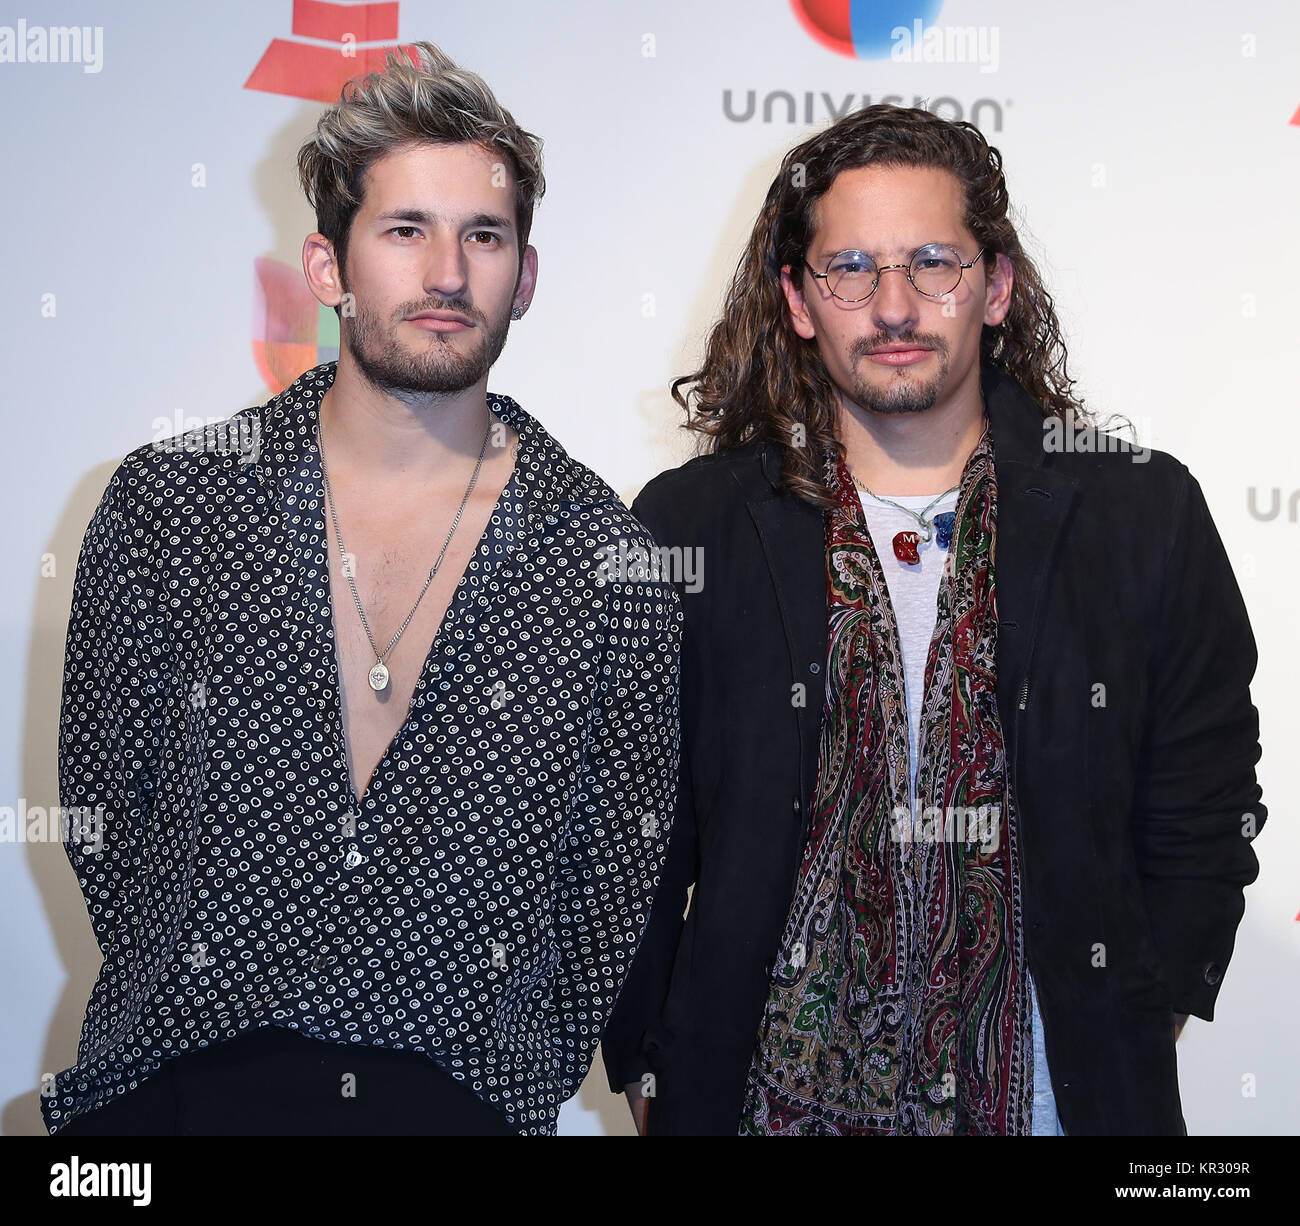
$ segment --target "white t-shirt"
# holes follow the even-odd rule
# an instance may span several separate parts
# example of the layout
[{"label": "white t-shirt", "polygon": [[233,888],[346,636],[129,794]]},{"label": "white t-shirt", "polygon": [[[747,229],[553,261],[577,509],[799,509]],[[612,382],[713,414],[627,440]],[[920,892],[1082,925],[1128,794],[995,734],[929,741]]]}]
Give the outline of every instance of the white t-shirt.
[{"label": "white t-shirt", "polygon": [[[859,490],[859,495],[873,545],[883,569],[899,633],[909,718],[910,800],[913,814],[916,810],[916,757],[926,661],[937,618],[937,599],[949,551],[939,546],[937,531],[932,530],[930,541],[917,543],[919,563],[904,563],[894,555],[893,538],[900,531],[921,531],[916,518]],[[955,511],[959,492],[953,489],[925,513],[928,522],[941,513]],[[891,497],[894,502],[920,513],[934,500],[934,494]]]}]

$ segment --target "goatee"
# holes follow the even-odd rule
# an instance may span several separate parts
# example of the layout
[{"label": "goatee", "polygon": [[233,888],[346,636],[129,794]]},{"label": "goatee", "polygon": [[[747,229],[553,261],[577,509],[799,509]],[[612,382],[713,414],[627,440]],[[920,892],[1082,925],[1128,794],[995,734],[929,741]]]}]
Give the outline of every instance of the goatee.
[{"label": "goatee", "polygon": [[[910,333],[898,336],[881,335],[861,339],[854,344],[850,353],[854,378],[852,397],[855,403],[865,409],[884,414],[923,413],[933,407],[947,379],[949,368],[948,349],[942,337]],[[912,344],[932,350],[938,359],[939,368],[929,380],[919,380],[907,367],[880,369],[889,382],[883,387],[868,384],[862,377],[860,364],[871,350],[891,344]]]}]

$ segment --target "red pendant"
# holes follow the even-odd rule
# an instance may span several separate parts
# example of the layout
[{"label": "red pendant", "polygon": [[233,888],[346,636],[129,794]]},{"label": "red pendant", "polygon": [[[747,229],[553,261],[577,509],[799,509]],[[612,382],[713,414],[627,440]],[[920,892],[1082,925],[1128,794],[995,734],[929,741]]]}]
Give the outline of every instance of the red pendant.
[{"label": "red pendant", "polygon": [[896,557],[901,561],[908,564],[915,564],[919,563],[918,545],[921,539],[920,534],[915,531],[902,531],[893,536],[893,549]]}]

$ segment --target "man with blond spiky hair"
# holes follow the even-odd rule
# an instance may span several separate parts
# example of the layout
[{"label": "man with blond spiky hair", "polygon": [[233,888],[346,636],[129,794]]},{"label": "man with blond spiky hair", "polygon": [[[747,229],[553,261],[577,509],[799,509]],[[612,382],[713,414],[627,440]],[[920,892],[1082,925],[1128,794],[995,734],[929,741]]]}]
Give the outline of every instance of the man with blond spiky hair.
[{"label": "man with blond spiky hair", "polygon": [[608,551],[649,551],[655,544],[602,479],[575,459],[514,399],[487,391],[488,374],[537,287],[537,253],[527,240],[543,184],[539,141],[519,126],[482,81],[424,42],[346,87],[299,153],[300,179],[318,220],[301,256],[308,285],[340,317],[341,353],[252,410],[260,450],[251,464],[211,450],[139,448],[118,467],[84,539],[69,626],[59,751],[62,803],[105,812],[102,848],[66,843],[105,961],[87,1010],[77,1064],[54,1077],[40,1103],[56,1134],[547,1134],[582,1081],[649,914],[670,831],[678,749],[679,598],[667,581],[610,579]]}]

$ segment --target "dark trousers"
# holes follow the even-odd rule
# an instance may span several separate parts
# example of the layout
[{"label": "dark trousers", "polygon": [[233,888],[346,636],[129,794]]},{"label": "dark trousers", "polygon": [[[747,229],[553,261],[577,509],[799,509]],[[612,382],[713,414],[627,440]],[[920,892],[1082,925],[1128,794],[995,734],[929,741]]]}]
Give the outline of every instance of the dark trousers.
[{"label": "dark trousers", "polygon": [[323,1041],[283,1027],[264,1024],[223,1043],[173,1057],[131,1091],[67,1124],[57,1135],[518,1135],[503,1115],[421,1053]]}]

